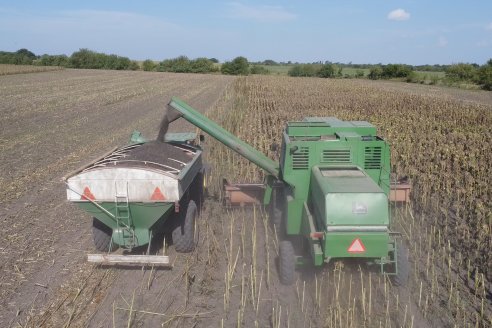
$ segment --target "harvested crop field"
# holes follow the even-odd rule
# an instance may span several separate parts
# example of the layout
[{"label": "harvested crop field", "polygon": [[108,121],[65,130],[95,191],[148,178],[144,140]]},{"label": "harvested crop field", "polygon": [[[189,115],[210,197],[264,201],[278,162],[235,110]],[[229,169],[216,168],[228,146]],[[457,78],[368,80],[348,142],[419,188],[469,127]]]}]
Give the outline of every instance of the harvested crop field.
[{"label": "harvested crop field", "polygon": [[64,69],[64,68],[56,66],[43,66],[23,65],[1,64],[0,65],[0,75],[7,75],[22,74],[40,72],[56,71]]},{"label": "harvested crop field", "polygon": [[[0,108],[2,112],[0,146],[2,152],[0,185],[1,219],[0,324],[4,326],[177,327],[321,327],[418,327],[457,326],[486,327],[492,325],[491,211],[490,158],[492,114],[492,94],[485,92],[468,92],[414,85],[409,90],[404,83],[374,83],[370,81],[275,77],[229,77],[225,76],[79,70],[0,76]],[[268,148],[279,136],[285,122],[305,116],[333,116],[371,121],[392,145],[392,162],[397,173],[409,177],[415,187],[411,206],[393,208],[393,215],[409,249],[412,267],[409,286],[398,289],[376,271],[358,262],[332,262],[321,269],[303,268],[298,271],[298,281],[292,286],[281,286],[277,273],[277,252],[279,239],[263,209],[226,209],[221,206],[220,178],[225,177],[233,181],[262,181],[262,172],[208,137],[206,144],[206,158],[213,168],[207,180],[208,196],[198,222],[199,240],[197,249],[191,254],[177,254],[172,246],[167,250],[174,265],[170,270],[95,267],[85,262],[84,255],[93,251],[89,216],[65,201],[65,189],[60,180],[63,175],[117,145],[124,145],[135,128],[148,137],[156,137],[165,107],[171,96],[178,96],[271,157],[277,156]],[[193,127],[178,121],[170,125],[171,131],[195,131]]]}]

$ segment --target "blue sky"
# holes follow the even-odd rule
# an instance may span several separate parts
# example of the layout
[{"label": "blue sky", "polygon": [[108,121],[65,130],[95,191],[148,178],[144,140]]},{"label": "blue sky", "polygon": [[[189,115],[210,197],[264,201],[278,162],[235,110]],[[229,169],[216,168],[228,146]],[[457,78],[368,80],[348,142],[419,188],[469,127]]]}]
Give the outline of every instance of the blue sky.
[{"label": "blue sky", "polygon": [[191,57],[215,57],[222,61],[241,55],[252,61],[271,59],[278,61],[306,62],[321,61],[368,63],[446,64],[461,62],[474,62],[482,64],[492,57],[492,0],[447,1],[439,0],[348,0],[304,1],[298,0],[276,1],[159,1],[155,0],[133,1],[126,0],[98,1],[89,0],[83,1],[0,1],[0,50],[14,51],[20,48],[27,48],[37,54],[70,54],[80,48],[121,55],[140,60],[148,58],[158,60],[184,55]]}]

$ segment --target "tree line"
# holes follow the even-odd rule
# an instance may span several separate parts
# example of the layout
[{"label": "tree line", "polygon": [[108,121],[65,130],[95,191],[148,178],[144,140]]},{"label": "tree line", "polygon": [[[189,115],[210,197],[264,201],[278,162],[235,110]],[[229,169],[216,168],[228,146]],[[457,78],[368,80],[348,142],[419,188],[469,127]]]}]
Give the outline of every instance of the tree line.
[{"label": "tree line", "polygon": [[110,55],[89,50],[90,49],[81,49],[73,53],[70,57],[65,55],[51,55],[45,54],[41,56],[37,56],[32,52],[26,49],[21,49],[15,52],[0,52],[0,64],[30,65],[51,66],[58,66],[70,68],[93,69],[127,70],[137,70],[141,68],[138,62],[129,59],[129,58],[111,54]]},{"label": "tree line", "polygon": [[[96,52],[88,49],[81,49],[75,52],[71,56],[46,54],[38,56],[27,49],[21,49],[15,52],[0,51],[0,64],[58,66],[70,68],[91,69],[136,70],[183,73],[220,73],[229,75],[268,74],[272,71],[264,67],[284,65],[289,66],[288,75],[294,77],[347,78],[367,78],[375,80],[382,79],[398,79],[409,82],[420,83],[426,82],[417,73],[417,71],[436,72],[445,72],[445,78],[440,80],[445,84],[458,84],[463,83],[476,84],[487,90],[492,90],[492,58],[483,65],[464,63],[460,63],[449,65],[426,65],[414,66],[402,64],[356,64],[332,63],[328,61],[309,63],[279,63],[270,59],[259,62],[249,62],[247,58],[240,56],[220,64],[216,58],[202,58],[190,59],[186,55],[158,62],[148,59],[140,63],[127,57]],[[345,68],[355,69],[355,74],[342,74]],[[436,84],[439,79],[435,74],[431,79],[430,84]]]}]

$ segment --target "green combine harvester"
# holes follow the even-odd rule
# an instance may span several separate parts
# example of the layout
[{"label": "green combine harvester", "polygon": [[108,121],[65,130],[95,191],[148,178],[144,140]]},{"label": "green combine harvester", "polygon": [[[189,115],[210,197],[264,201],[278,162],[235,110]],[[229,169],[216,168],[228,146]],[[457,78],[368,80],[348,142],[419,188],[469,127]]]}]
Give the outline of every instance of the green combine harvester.
[{"label": "green combine harvester", "polygon": [[[280,162],[277,163],[204,116],[179,99],[173,98],[169,104],[167,116],[170,122],[182,117],[208,134],[261,168],[267,173],[264,184],[246,184],[226,185],[226,199],[230,204],[261,203],[269,206],[274,223],[281,228],[283,239],[279,245],[279,272],[281,283],[292,284],[295,280],[295,266],[306,264],[307,256],[316,267],[333,259],[358,258],[379,266],[382,273],[394,277],[395,284],[404,284],[408,276],[407,253],[402,243],[397,242],[398,233],[391,230],[390,201],[408,201],[410,186],[406,184],[390,184],[390,151],[388,143],[377,135],[375,127],[366,121],[344,121],[331,117],[309,117],[299,122],[288,122],[283,133],[280,151]],[[308,255],[303,251],[307,244]]]}]

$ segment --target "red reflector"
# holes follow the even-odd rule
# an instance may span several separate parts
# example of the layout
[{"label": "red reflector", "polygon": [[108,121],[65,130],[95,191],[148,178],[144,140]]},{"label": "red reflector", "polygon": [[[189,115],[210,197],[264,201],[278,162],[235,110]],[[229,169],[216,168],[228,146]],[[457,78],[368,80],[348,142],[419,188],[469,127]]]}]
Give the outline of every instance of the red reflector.
[{"label": "red reflector", "polygon": [[365,247],[359,238],[358,238],[354,240],[347,250],[350,253],[363,253],[366,251]]},{"label": "red reflector", "polygon": [[158,200],[164,200],[166,199],[159,188],[160,187],[156,187],[151,197],[151,200],[157,201]]},{"label": "red reflector", "polygon": [[81,200],[95,200],[95,197],[90,190],[89,187],[85,187],[83,194],[81,197]]},{"label": "red reflector", "polygon": [[319,238],[323,238],[324,234],[323,232],[315,232],[310,234],[311,238],[315,238],[315,239]]}]

